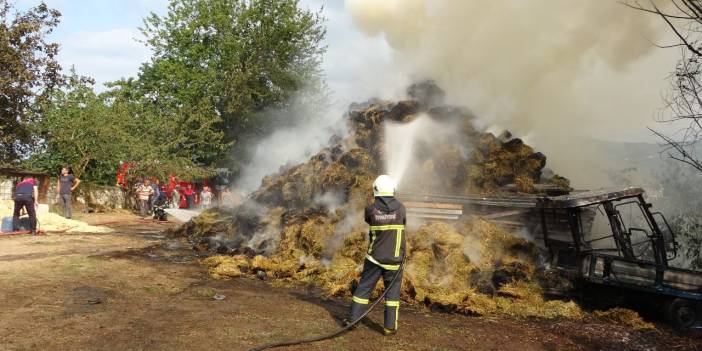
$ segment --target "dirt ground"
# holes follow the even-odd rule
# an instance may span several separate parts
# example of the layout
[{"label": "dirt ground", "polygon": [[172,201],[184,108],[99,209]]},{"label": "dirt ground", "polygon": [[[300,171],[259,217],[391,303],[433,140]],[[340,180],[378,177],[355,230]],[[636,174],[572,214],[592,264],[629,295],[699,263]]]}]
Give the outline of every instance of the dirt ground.
[{"label": "dirt ground", "polygon": [[[346,301],[320,298],[315,292],[300,288],[272,288],[267,282],[246,278],[224,281],[211,279],[185,242],[166,239],[160,233],[167,225],[141,220],[130,214],[90,214],[77,218],[96,224],[108,222],[115,232],[107,234],[51,234],[44,236],[24,236],[0,237],[0,350],[246,350],[258,344],[325,333],[336,328],[346,312]],[[402,306],[399,333],[391,337],[381,336],[382,311],[374,311],[367,322],[352,332],[333,340],[288,348],[284,350],[616,350],[702,350],[702,339],[699,333],[678,333],[660,325],[656,330],[638,331],[594,321],[584,323],[564,320],[515,320],[498,317],[473,317],[429,311],[423,308]],[[212,299],[216,294],[224,296],[223,300]]]}]

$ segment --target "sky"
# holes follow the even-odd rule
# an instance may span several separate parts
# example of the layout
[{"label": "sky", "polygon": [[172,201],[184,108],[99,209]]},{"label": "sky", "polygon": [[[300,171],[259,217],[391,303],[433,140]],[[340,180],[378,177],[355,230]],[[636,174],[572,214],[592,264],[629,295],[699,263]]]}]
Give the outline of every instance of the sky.
[{"label": "sky", "polygon": [[[143,23],[143,19],[151,12],[165,15],[169,0],[44,0],[49,7],[59,10],[62,14],[61,21],[50,38],[61,45],[59,60],[64,70],[74,66],[78,73],[92,77],[96,80],[97,90],[104,90],[103,83],[136,75],[141,64],[149,60],[150,50],[137,40],[142,37],[139,28]],[[324,63],[329,85],[339,100],[349,101],[367,99],[369,91],[359,92],[353,88],[360,83],[357,72],[361,70],[368,71],[367,62],[376,62],[373,67],[379,70],[390,65],[390,48],[381,37],[371,38],[354,29],[351,17],[344,9],[344,0],[302,0],[301,5],[316,10],[324,7],[323,12],[328,21],[326,44],[328,48]],[[16,0],[16,4],[19,9],[25,9],[37,5],[41,1],[33,0]],[[365,79],[377,78],[378,74],[367,74]]]},{"label": "sky", "polygon": [[[50,38],[60,44],[59,61],[65,70],[73,66],[79,74],[90,76],[96,80],[98,89],[102,89],[102,83],[115,80],[124,77],[135,76],[141,63],[146,62],[150,56],[149,50],[135,39],[141,36],[138,27],[142,25],[142,20],[149,12],[164,13],[167,5],[167,0],[92,1],[86,0],[45,0],[48,6],[61,12],[61,21]],[[37,5],[40,1],[30,0],[17,0],[17,8],[24,9]]]}]

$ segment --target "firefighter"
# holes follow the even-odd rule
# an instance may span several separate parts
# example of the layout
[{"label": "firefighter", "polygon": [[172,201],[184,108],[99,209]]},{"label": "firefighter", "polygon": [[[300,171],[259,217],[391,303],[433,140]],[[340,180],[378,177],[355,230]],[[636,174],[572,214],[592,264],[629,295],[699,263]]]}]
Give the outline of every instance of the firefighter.
[{"label": "firefighter", "polygon": [[[402,274],[400,268],[405,256],[405,235],[406,213],[404,205],[394,197],[395,189],[395,183],[392,178],[386,175],[380,175],[373,184],[374,204],[365,208],[365,221],[370,225],[369,232],[370,241],[362,272],[360,281],[353,295],[349,316],[349,322],[354,321],[366,310],[370,296],[378,280],[382,275],[385,288],[389,290],[385,297],[384,334],[388,335],[396,333],[398,320]],[[400,274],[392,286],[388,287],[396,274]]]}]

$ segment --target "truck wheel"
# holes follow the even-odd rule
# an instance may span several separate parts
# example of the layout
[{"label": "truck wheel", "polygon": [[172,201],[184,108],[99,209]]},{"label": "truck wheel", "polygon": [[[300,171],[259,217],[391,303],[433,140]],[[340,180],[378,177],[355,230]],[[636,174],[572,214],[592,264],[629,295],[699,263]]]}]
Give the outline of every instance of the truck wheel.
[{"label": "truck wheel", "polygon": [[680,328],[685,328],[685,329],[693,327],[696,323],[699,317],[699,310],[692,301],[677,298],[668,304],[667,313],[668,321],[674,326]]}]

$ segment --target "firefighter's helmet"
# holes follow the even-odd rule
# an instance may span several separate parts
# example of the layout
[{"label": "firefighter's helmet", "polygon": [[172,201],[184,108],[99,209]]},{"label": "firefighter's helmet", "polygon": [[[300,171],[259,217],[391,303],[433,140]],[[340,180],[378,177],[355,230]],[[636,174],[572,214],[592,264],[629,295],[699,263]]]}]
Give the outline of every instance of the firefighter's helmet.
[{"label": "firefighter's helmet", "polygon": [[386,175],[381,175],[377,177],[373,184],[373,192],[375,197],[384,196],[394,196],[395,190],[396,185],[394,180],[390,176]]}]

